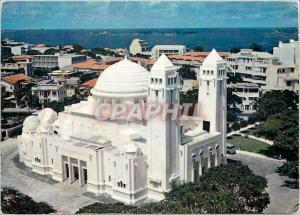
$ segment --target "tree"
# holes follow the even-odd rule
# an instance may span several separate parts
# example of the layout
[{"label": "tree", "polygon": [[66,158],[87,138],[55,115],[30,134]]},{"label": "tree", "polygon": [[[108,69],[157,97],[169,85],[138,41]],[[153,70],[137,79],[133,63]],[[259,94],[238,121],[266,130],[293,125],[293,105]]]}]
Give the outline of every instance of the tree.
[{"label": "tree", "polygon": [[299,101],[297,94],[292,91],[284,90],[285,91],[273,90],[263,94],[261,98],[258,100],[254,106],[256,110],[255,117],[259,120],[265,120],[270,116],[275,114],[280,113],[286,110],[297,110],[297,105]]},{"label": "tree", "polygon": [[241,128],[247,127],[248,126],[248,122],[244,120],[243,119],[240,123]]},{"label": "tree", "polygon": [[279,175],[285,175],[289,177],[294,179],[299,180],[299,165],[298,161],[291,161],[284,163],[282,166],[278,167],[277,171],[281,174]]},{"label": "tree", "polygon": [[233,93],[233,89],[231,88],[227,88],[227,121],[230,122],[235,122],[237,120],[238,116],[241,112],[239,108],[238,109],[238,105],[242,104],[242,100],[241,97],[238,96]]},{"label": "tree", "polygon": [[262,46],[256,43],[252,43],[250,47],[250,49],[252,49],[254,51],[262,51]]},{"label": "tree", "polygon": [[239,53],[240,51],[240,49],[238,48],[231,48],[230,51],[232,53]]},{"label": "tree", "polygon": [[44,55],[54,55],[54,54],[59,52],[59,50],[54,48],[49,48],[51,49],[47,49],[44,53]]},{"label": "tree", "polygon": [[232,129],[232,130],[236,131],[240,129],[241,128],[239,123],[238,122],[234,122],[231,127]]},{"label": "tree", "polygon": [[193,89],[189,90],[187,92],[183,93],[180,94],[180,104],[188,103],[195,104],[198,102],[198,89]]},{"label": "tree", "polygon": [[192,50],[199,52],[203,52],[203,50],[204,50],[202,45],[199,45],[193,48],[195,49]]},{"label": "tree", "polygon": [[42,55],[42,53],[36,50],[28,50],[27,53],[29,55]]},{"label": "tree", "polygon": [[55,213],[56,211],[53,207],[48,204],[44,202],[37,202],[35,201],[30,197],[12,188],[7,187],[3,187],[1,191],[1,208],[3,213],[8,214],[44,214]]},{"label": "tree", "polygon": [[176,186],[168,193],[165,194],[165,199],[159,202],[148,203],[138,208],[134,206],[126,206],[120,203],[107,205],[100,203],[96,203],[92,205],[81,208],[77,213],[126,213],[141,214],[160,213],[164,214],[169,213],[173,214],[206,213],[261,213],[267,206],[269,202],[269,197],[265,189],[267,186],[267,181],[260,176],[254,175],[252,171],[246,166],[239,164],[229,164],[227,165],[208,169],[200,178],[198,182],[192,183],[188,183]]},{"label": "tree", "polygon": [[45,68],[36,68],[33,73],[34,75],[34,76],[38,77],[45,76],[49,73],[48,72]]},{"label": "tree", "polygon": [[83,49],[84,48],[80,45],[78,44],[73,44],[73,48],[72,52],[80,54]]},{"label": "tree", "polygon": [[194,67],[190,65],[185,64],[181,66],[178,70],[178,72],[181,78],[184,79],[191,79],[195,80],[197,79],[195,69]]}]

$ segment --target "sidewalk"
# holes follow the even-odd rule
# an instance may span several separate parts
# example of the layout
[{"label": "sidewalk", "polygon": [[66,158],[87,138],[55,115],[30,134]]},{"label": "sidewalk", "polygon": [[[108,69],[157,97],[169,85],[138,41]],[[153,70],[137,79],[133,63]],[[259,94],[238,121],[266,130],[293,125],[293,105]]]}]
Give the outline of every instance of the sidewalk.
[{"label": "sidewalk", "polygon": [[258,158],[270,160],[277,162],[283,163],[286,161],[283,159],[281,160],[273,158],[260,154],[252,152],[249,152],[241,150],[236,150],[236,152],[237,154],[246,155]]}]

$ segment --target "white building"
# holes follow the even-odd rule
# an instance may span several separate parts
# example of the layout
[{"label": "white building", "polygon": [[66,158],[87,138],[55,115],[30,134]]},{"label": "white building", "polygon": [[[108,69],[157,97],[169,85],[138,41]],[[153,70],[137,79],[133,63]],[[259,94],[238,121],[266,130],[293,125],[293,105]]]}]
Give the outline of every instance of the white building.
[{"label": "white building", "polygon": [[33,75],[33,69],[32,62],[29,60],[25,60],[27,61],[8,62],[4,62],[0,63],[2,64],[1,70],[4,71],[10,71],[19,70],[19,69],[23,70],[25,75],[28,76],[32,77]]},{"label": "white building", "polygon": [[57,68],[55,67],[61,68],[65,67],[70,66],[73,64],[82,62],[86,60],[86,56],[84,55],[75,55],[69,54],[63,55],[59,53],[54,54],[56,55],[34,55],[33,60],[33,65],[35,68],[39,68],[52,69]]},{"label": "white building", "polygon": [[234,94],[241,98],[242,100],[242,104],[239,105],[239,108],[242,112],[240,117],[246,117],[246,118],[255,112],[256,112],[254,105],[258,100],[260,96],[260,87],[258,84],[248,83],[237,83],[230,86],[234,89],[233,95]]},{"label": "white building", "polygon": [[289,43],[287,43],[279,42],[279,46],[273,48],[273,55],[278,58],[279,58],[281,64],[288,65],[293,65],[297,63],[299,64],[300,62],[295,62],[300,58],[299,54],[300,52],[299,47],[299,43],[298,41],[290,40]]},{"label": "white building", "polygon": [[45,104],[54,101],[61,102],[65,100],[66,94],[65,88],[63,85],[55,84],[42,84],[35,87],[32,87],[32,95],[36,95],[39,99],[39,103],[44,105]]},{"label": "white building", "polygon": [[251,49],[243,49],[238,53],[234,53],[228,56],[227,59],[228,64],[231,68],[232,72],[241,74],[242,79],[246,82],[255,83],[261,85],[266,85],[266,78],[267,70],[270,65],[275,65],[279,63],[277,58],[271,54],[270,54],[266,52],[260,52],[254,51]]},{"label": "white building", "polygon": [[151,57],[153,60],[157,60],[162,54],[169,55],[181,55],[185,53],[186,51],[186,47],[183,45],[156,45],[152,48],[151,53],[152,51]]},{"label": "white building", "polygon": [[127,103],[130,107],[144,107],[145,105],[158,104],[164,105],[169,104],[178,105],[179,99],[179,80],[176,68],[166,56],[162,55],[153,66],[150,72],[138,64],[125,59],[109,67],[100,75],[95,86],[91,91],[92,95],[85,101],[66,107],[64,112],[57,114],[50,109],[44,109],[36,116],[29,116],[24,122],[23,133],[18,137],[20,161],[37,173],[44,175],[51,175],[53,179],[60,182],[71,183],[97,195],[108,194],[113,198],[127,204],[133,204],[147,199],[160,200],[164,198],[164,193],[171,190],[173,184],[197,181],[204,171],[211,167],[219,165],[226,157],[226,77],[225,62],[214,49],[202,65],[199,83],[199,121],[184,121],[177,118],[171,119],[171,112],[163,120],[160,115],[152,115],[147,121],[145,118],[132,120],[119,119],[97,120],[98,113],[106,115],[108,109],[100,110],[100,105],[121,104]]},{"label": "white building", "polygon": [[129,50],[130,54],[134,55],[139,54],[143,54],[141,53],[147,51],[148,47],[148,43],[144,40],[138,39],[134,39],[131,43],[130,48],[129,46]]},{"label": "white building", "polygon": [[299,93],[299,66],[297,65],[293,66],[279,65],[272,65],[267,71],[267,75],[266,86],[263,86],[263,90],[290,90]]}]

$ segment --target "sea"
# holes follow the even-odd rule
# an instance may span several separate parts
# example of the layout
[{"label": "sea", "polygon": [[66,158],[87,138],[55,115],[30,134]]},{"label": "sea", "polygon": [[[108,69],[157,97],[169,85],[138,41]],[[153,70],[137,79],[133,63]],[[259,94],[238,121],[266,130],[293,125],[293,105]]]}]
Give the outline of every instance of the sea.
[{"label": "sea", "polygon": [[297,28],[181,28],[179,29],[90,29],[74,29],[70,30],[68,29],[50,30],[46,29],[34,30],[2,30],[1,34],[1,38],[4,39],[8,38],[16,41],[20,41],[35,44],[43,43],[51,46],[71,44],[79,44],[86,48],[93,48],[97,47],[108,48],[128,48],[132,40],[136,38],[142,39],[148,42],[150,47],[159,44],[173,44],[186,45],[190,50],[199,45],[204,48],[204,51],[209,51],[214,48],[220,51],[228,51],[233,48],[248,48],[253,42],[261,45],[264,51],[270,51],[273,47],[278,46],[279,41],[287,42],[291,39],[297,39]]}]

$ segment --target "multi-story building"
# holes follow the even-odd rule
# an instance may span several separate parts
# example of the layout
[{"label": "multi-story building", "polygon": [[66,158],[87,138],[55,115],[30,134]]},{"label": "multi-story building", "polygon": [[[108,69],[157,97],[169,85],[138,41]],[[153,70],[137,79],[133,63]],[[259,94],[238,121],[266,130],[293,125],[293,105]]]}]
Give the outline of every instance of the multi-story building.
[{"label": "multi-story building", "polygon": [[86,56],[84,55],[72,55],[70,54],[62,55],[58,53],[54,55],[34,55],[33,60],[33,66],[36,68],[41,68],[50,69],[50,70],[58,67],[59,68],[63,68],[69,66],[76,63],[82,62],[86,60]]},{"label": "multi-story building", "polygon": [[6,62],[2,62],[2,66],[1,69],[2,71],[11,72],[9,71],[23,70],[25,75],[28,76],[32,77],[33,75],[33,69],[32,62],[30,60],[26,60],[26,61]]},{"label": "multi-story building", "polygon": [[44,44],[37,44],[36,46],[32,47],[32,50],[34,50],[38,51],[43,54],[43,53],[49,49],[58,49],[56,50],[60,49],[58,47],[54,47],[48,46]]},{"label": "multi-story building", "polygon": [[233,88],[233,94],[234,94],[241,98],[242,102],[238,107],[241,111],[240,117],[242,118],[246,118],[252,114],[256,111],[254,107],[255,104],[258,100],[260,96],[260,87],[258,84],[250,83],[235,83],[237,84],[233,84],[229,87]]},{"label": "multi-story building", "polygon": [[162,54],[169,55],[181,55],[185,53],[186,51],[186,46],[182,45],[156,45],[152,48],[151,53],[151,57],[153,60],[157,60]]},{"label": "multi-story building", "polygon": [[138,39],[134,39],[131,43],[130,48],[129,46],[129,50],[130,54],[134,55],[138,54],[142,54],[143,52],[147,51],[148,47],[148,43],[144,40]]},{"label": "multi-story building", "polygon": [[279,64],[278,58],[277,58],[273,55],[266,52],[260,52],[254,51],[251,49],[242,49],[239,53],[235,53],[231,54],[226,58],[227,62],[231,69],[231,72],[235,73],[239,73],[244,81],[246,82],[255,83],[261,85],[266,85],[266,82],[267,70],[270,65]]},{"label": "multi-story building", "polygon": [[266,86],[263,86],[263,90],[290,90],[299,93],[299,65],[294,66],[278,65],[273,65],[268,68],[267,73]]},{"label": "multi-story building", "polygon": [[296,62],[299,61],[300,55],[299,41],[291,40],[290,39],[289,43],[284,43],[280,41],[278,47],[274,47],[273,50],[273,55],[278,58],[279,58],[280,63],[286,65],[290,65],[299,64],[300,62]]},{"label": "multi-story building", "polygon": [[66,94],[65,88],[63,85],[55,84],[42,84],[35,87],[32,87],[32,95],[34,95],[38,97],[39,99],[39,103],[43,105],[50,102],[54,101],[61,102],[65,100]]},{"label": "multi-story building", "polygon": [[15,90],[17,86],[18,82],[21,83],[27,83],[33,79],[29,77],[21,73],[22,74],[18,74],[6,76],[2,78],[1,79],[1,84],[5,86],[6,88],[6,92],[10,93],[10,94],[14,93]]}]

